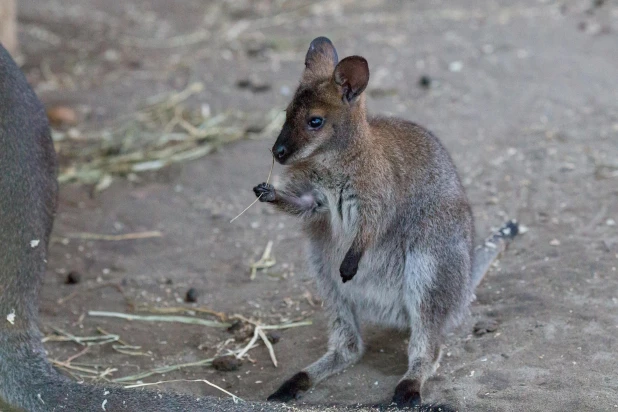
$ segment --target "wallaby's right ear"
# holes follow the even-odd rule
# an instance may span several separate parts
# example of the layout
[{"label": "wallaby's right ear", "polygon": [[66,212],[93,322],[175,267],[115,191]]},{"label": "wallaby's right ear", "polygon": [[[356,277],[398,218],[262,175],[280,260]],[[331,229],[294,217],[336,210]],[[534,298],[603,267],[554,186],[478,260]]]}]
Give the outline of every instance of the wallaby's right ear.
[{"label": "wallaby's right ear", "polygon": [[335,83],[341,87],[342,100],[349,103],[353,102],[365,89],[367,87],[369,79],[369,69],[367,61],[363,57],[357,56],[351,56],[343,59],[335,68],[333,78]]},{"label": "wallaby's right ear", "polygon": [[303,76],[304,79],[311,78],[326,78],[331,76],[335,67],[338,62],[338,56],[335,48],[330,40],[325,37],[318,37],[312,41],[306,55],[305,62],[305,72]]}]

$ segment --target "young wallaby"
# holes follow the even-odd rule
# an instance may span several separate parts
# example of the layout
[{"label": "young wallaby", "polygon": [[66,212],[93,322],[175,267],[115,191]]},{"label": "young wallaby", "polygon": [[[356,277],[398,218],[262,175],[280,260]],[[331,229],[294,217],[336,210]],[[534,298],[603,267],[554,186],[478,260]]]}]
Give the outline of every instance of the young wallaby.
[{"label": "young wallaby", "polygon": [[271,151],[278,162],[287,166],[289,184],[282,191],[264,182],[254,188],[256,196],[284,211],[302,217],[309,244],[309,262],[330,320],[330,335],[327,353],[283,384],[268,400],[289,401],[319,382],[356,362],[364,352],[360,325],[363,320],[385,326],[411,330],[408,352],[409,360],[408,370],[395,389],[393,401],[398,407],[417,407],[421,405],[422,385],[437,367],[446,332],[461,321],[474,297],[474,291],[490,264],[517,233],[517,223],[511,221],[474,254],[473,248],[473,218],[467,198],[451,158],[437,138],[424,128],[408,121],[367,116],[364,92],[369,80],[368,62],[362,57],[352,56],[339,61],[336,50],[329,39],[320,36],[312,42],[306,55],[305,66],[298,89],[286,110],[286,121]]},{"label": "young wallaby", "polygon": [[39,288],[46,269],[47,247],[53,221],[57,198],[56,159],[44,108],[5,49],[0,44],[0,412],[27,410],[31,412],[56,411],[144,411],[152,412],[221,411],[225,412],[258,411],[280,411],[287,410],[272,404],[243,402],[236,404],[230,399],[205,398],[153,391],[124,389],[116,386],[102,386],[82,384],[72,381],[56,372],[47,360],[38,329]]}]

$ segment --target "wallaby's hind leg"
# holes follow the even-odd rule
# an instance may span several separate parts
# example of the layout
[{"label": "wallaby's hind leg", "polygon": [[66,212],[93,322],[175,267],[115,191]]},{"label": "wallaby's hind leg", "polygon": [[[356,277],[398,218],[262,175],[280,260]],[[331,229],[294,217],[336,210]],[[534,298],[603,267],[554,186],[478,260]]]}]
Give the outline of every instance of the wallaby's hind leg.
[{"label": "wallaby's hind leg", "polygon": [[[424,382],[433,375],[438,365],[444,336],[444,330],[453,317],[457,319],[462,303],[466,301],[468,293],[470,257],[465,253],[465,245],[441,251],[449,256],[443,260],[450,263],[441,264],[436,258],[437,254],[413,252],[407,255],[404,270],[404,283],[406,290],[406,306],[410,323],[411,335],[408,347],[408,370],[397,386],[392,401],[400,408],[421,406],[421,393]],[[459,262],[459,266],[452,263]]]},{"label": "wallaby's hind leg", "polygon": [[282,384],[277,391],[268,397],[268,401],[277,401],[286,402],[296,398],[303,392],[330,376],[339,372],[358,361],[363,353],[364,349],[359,326],[354,310],[344,301],[338,300],[333,304],[337,307],[330,308],[331,320],[329,341],[327,353],[318,360]]}]

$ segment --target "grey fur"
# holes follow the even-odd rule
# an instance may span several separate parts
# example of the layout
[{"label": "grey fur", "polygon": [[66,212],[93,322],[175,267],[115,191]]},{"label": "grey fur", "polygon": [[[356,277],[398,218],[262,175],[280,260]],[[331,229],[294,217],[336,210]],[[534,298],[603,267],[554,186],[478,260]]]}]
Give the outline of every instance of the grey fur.
[{"label": "grey fur", "polygon": [[[433,164],[420,179],[424,184],[398,188],[407,192],[407,202],[391,211],[383,210],[385,231],[364,254],[358,272],[352,281],[342,284],[338,268],[356,233],[356,224],[363,211],[352,183],[334,172],[339,166],[335,157],[322,156],[316,161],[317,167],[298,181],[299,175],[292,176],[292,183],[282,191],[287,194],[296,193],[299,198],[307,195],[322,199],[319,207],[295,212],[305,219],[305,231],[309,239],[309,262],[316,279],[318,291],[330,316],[330,335],[328,352],[321,359],[304,369],[315,383],[343,369],[359,359],[363,352],[360,325],[362,321],[395,328],[411,330],[409,369],[405,378],[425,380],[436,365],[434,359],[446,332],[463,318],[472,297],[471,271],[472,263],[472,216],[469,207],[460,208],[459,204],[468,204],[454,167],[446,151],[433,135],[425,131],[423,135],[432,151]],[[387,123],[419,132],[419,126],[392,119],[380,119],[373,122]],[[435,224],[420,228],[422,217],[433,212],[442,216]],[[444,214],[435,205],[448,208],[452,205],[452,213]],[[280,208],[289,211],[290,206],[284,203]],[[298,192],[301,187],[312,189],[302,193]]]},{"label": "grey fur", "polygon": [[[301,371],[308,375],[312,385],[358,361],[364,352],[360,326],[362,322],[411,331],[409,349],[409,367],[402,380],[411,380],[410,384],[403,385],[419,402],[421,385],[436,370],[445,334],[460,323],[467,313],[476,286],[497,254],[485,247],[479,249],[479,262],[473,265],[473,219],[470,207],[455,167],[447,151],[433,134],[418,125],[398,119],[366,117],[363,96],[355,103],[337,105],[337,82],[327,75],[320,78],[306,71],[287,113],[286,122],[274,147],[287,147],[287,153],[282,162],[289,164],[287,185],[282,191],[268,186],[268,195],[260,200],[272,203],[281,210],[301,217],[309,243],[309,263],[330,320],[330,334],[327,354]],[[325,113],[331,124],[331,131],[306,132],[305,120],[314,112]],[[287,400],[301,389],[288,382],[268,399]],[[355,77],[368,79],[365,59],[356,57]],[[513,237],[501,233],[495,240],[497,252]],[[358,269],[345,267],[349,254],[355,255]],[[321,71],[332,70],[332,61],[323,59]],[[319,68],[320,60],[312,63]]]}]

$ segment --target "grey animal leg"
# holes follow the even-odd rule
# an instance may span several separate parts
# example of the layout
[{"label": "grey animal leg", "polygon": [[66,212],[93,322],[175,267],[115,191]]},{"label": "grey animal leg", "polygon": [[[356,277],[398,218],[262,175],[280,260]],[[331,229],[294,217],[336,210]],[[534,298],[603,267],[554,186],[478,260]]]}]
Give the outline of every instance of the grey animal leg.
[{"label": "grey animal leg", "polygon": [[345,302],[338,301],[335,308],[331,308],[331,320],[328,350],[321,358],[282,384],[278,390],[267,398],[271,401],[286,402],[298,398],[300,394],[330,376],[339,372],[358,361],[364,352],[364,348],[359,326],[353,309]]}]

